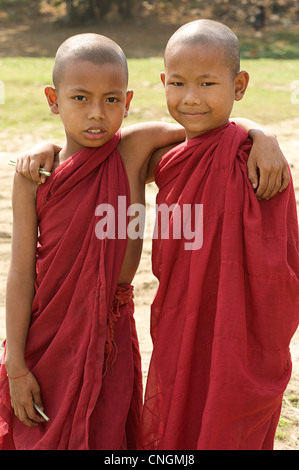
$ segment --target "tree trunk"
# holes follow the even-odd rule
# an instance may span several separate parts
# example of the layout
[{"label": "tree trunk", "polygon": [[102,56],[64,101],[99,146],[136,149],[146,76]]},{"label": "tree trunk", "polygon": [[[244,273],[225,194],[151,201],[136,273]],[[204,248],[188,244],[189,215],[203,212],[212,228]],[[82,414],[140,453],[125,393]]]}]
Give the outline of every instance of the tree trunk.
[{"label": "tree trunk", "polygon": [[105,17],[110,10],[113,3],[114,3],[113,0],[96,0],[96,4],[102,18]]},{"label": "tree trunk", "polygon": [[132,17],[133,15],[133,8],[135,1],[136,0],[119,0],[121,1],[117,2],[118,6],[118,10],[120,15],[123,19],[128,19]]},{"label": "tree trunk", "polygon": [[68,23],[71,23],[75,20],[76,16],[76,11],[75,7],[73,3],[73,0],[66,0],[67,18]]}]

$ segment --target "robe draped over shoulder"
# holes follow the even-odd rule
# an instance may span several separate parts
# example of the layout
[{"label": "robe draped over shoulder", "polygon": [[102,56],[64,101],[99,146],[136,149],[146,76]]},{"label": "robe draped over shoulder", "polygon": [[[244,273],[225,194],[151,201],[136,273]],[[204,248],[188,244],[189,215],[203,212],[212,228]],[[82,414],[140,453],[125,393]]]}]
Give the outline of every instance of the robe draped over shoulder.
[{"label": "robe draped over shoulder", "polygon": [[[161,218],[157,218],[159,236],[154,237],[152,256],[153,270],[159,282],[151,313],[151,331],[153,342],[153,353],[149,369],[141,428],[140,447],[144,449],[213,449],[271,449],[280,412],[283,394],[291,375],[290,341],[298,325],[298,292],[299,286],[298,225],[293,184],[269,201],[258,201],[248,178],[247,161],[251,145],[246,133],[234,124],[230,123],[183,143],[166,154],[157,165],[155,176],[159,190],[156,203],[158,207],[175,205],[169,221],[169,236],[163,232]],[[182,216],[188,205],[192,206],[191,218],[193,222],[185,237],[177,235],[181,213],[183,235],[188,220]],[[196,221],[195,206],[198,210],[201,204],[203,216]],[[197,243],[190,245],[190,233],[197,237]]]},{"label": "robe draped over shoulder", "polygon": [[[15,417],[11,408],[5,366],[1,366],[0,399],[0,443],[13,442],[16,449],[56,449],[125,448],[128,444],[136,447],[132,439],[126,435],[126,426],[132,403],[134,402],[134,418],[139,424],[138,409],[142,400],[137,338],[132,316],[134,308],[131,294],[119,308],[120,316],[114,330],[123,328],[125,333],[114,331],[118,338],[118,356],[114,369],[114,376],[106,363],[105,351],[109,337],[108,325],[119,276],[125,254],[127,242],[126,237],[100,238],[96,236],[96,226],[99,219],[96,215],[98,204],[109,204],[115,209],[116,221],[118,216],[118,196],[125,196],[128,206],[130,195],[127,174],[117,147],[120,137],[118,133],[100,148],[85,148],[69,158],[55,169],[44,185],[38,188],[36,205],[39,228],[39,233],[36,257],[36,270],[35,295],[32,307],[32,317],[26,345],[25,357],[28,368],[36,377],[40,386],[45,413],[50,417],[50,422],[41,424],[36,428],[28,428]],[[122,362],[122,368],[128,367],[127,376],[116,373],[118,360]],[[118,431],[113,434],[110,429],[115,413]],[[94,429],[101,429],[103,434],[96,434]],[[106,413],[100,413],[105,408]]]}]

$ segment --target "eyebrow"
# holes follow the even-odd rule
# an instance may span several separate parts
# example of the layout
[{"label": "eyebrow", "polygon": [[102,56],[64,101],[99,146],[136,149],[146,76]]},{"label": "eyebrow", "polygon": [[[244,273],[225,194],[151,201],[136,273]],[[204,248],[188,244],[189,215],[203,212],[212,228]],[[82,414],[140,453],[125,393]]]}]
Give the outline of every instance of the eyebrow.
[{"label": "eyebrow", "polygon": [[[73,88],[69,91],[72,93],[78,93],[91,94],[92,92],[86,89],[82,88]],[[121,90],[112,90],[105,93],[104,92],[105,97],[107,95],[113,95],[117,94],[119,95],[123,94],[123,91]]]},{"label": "eyebrow", "polygon": [[[218,78],[217,76],[209,73],[205,74],[203,74],[198,76],[198,78],[214,78],[214,79]],[[170,74],[170,78],[173,78],[180,79],[185,77],[180,75],[181,74],[172,73],[174,74]]]}]

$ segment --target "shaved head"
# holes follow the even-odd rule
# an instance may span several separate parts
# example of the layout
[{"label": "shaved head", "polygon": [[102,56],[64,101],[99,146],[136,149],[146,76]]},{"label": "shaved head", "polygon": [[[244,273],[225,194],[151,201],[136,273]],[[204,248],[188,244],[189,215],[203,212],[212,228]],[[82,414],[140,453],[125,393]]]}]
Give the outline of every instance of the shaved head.
[{"label": "shaved head", "polygon": [[108,63],[118,64],[123,67],[128,81],[128,69],[126,57],[119,45],[107,37],[97,34],[91,33],[79,34],[71,37],[64,41],[58,49],[56,54],[52,77],[55,88],[59,87],[59,83],[63,78],[64,71],[70,62],[88,61],[100,65]]},{"label": "shaved head", "polygon": [[240,48],[237,36],[226,26],[221,23],[211,20],[197,20],[188,23],[179,28],[171,37],[168,42],[165,50],[165,54],[164,58],[165,62],[165,66],[167,66],[167,60],[185,45],[190,45],[194,46],[198,45],[211,46],[217,47],[218,50],[223,51],[223,58],[224,62],[231,70],[234,78],[240,70]]}]

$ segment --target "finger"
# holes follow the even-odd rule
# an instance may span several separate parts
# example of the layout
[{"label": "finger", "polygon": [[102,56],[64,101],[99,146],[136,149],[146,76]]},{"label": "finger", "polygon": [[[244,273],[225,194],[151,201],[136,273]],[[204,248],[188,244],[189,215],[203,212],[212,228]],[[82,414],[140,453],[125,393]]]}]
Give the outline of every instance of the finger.
[{"label": "finger", "polygon": [[31,402],[31,404],[26,407],[26,410],[28,418],[33,422],[38,424],[45,421],[43,417],[36,411],[33,405],[33,402]]},{"label": "finger", "polygon": [[41,165],[46,171],[51,173],[51,172],[53,168],[53,161],[49,161],[49,159],[46,159]]},{"label": "finger", "polygon": [[[39,417],[39,421],[42,422],[46,421],[45,416],[41,416],[43,415],[39,412],[39,408],[40,409],[42,413],[44,409],[42,400],[41,395],[40,388],[37,383],[36,386],[32,388],[32,407],[34,411],[34,414],[38,416]],[[38,410],[34,405],[37,405]]]},{"label": "finger", "polygon": [[289,170],[287,166],[285,166],[283,170],[282,177],[282,182],[281,187],[279,191],[281,192],[285,190],[289,184],[291,179]]},{"label": "finger", "polygon": [[22,169],[23,161],[22,156],[19,156],[16,160],[16,162],[15,171],[20,174],[22,174]]},{"label": "finger", "polygon": [[278,172],[272,192],[270,192],[266,199],[270,199],[274,197],[280,190],[282,183],[282,176],[281,172]]},{"label": "finger", "polygon": [[39,165],[35,159],[33,158],[32,158],[28,166],[30,177],[33,181],[37,183],[41,183],[41,176],[39,172]]},{"label": "finger", "polygon": [[281,186],[281,173],[279,172],[275,174],[272,172],[269,177],[268,180],[266,188],[262,196],[261,195],[261,199],[269,199],[275,195],[278,191]]},{"label": "finger", "polygon": [[32,393],[32,398],[35,403],[42,411],[44,410],[43,403],[41,398],[41,394],[39,388],[38,390],[34,390]]},{"label": "finger", "polygon": [[281,192],[285,190],[289,184],[291,177],[290,179],[290,175],[287,165],[283,170],[282,172],[279,171],[276,176],[275,184],[273,189],[271,193],[270,191],[270,187],[271,183],[268,183],[268,187],[265,193],[264,194],[264,198],[266,199],[270,199],[274,197],[278,192]]},{"label": "finger", "polygon": [[17,173],[21,175],[27,177],[25,178],[30,178],[29,169],[28,160],[25,155],[18,157],[17,161],[16,168]]},{"label": "finger", "polygon": [[45,182],[43,177],[42,179],[39,173],[39,165],[37,161],[32,156],[31,160],[26,154],[22,154],[24,155],[19,156],[16,161],[16,172],[21,175],[37,183]]},{"label": "finger", "polygon": [[38,422],[29,418],[25,408],[22,406],[20,406],[13,410],[18,419],[25,425],[29,427],[36,427],[38,426]]},{"label": "finger", "polygon": [[27,418],[34,423],[38,423],[37,424],[44,421],[44,419],[38,414],[33,405],[33,400],[30,396],[23,404],[23,408],[25,409],[26,415]]},{"label": "finger", "polygon": [[[52,168],[53,170],[53,162],[49,162],[49,159],[46,159],[45,162],[42,162],[41,167],[47,172],[51,174]],[[44,183],[49,176],[49,175],[40,174],[40,182],[43,183]]]},{"label": "finger", "polygon": [[259,185],[256,192],[256,195],[259,200],[264,198],[264,195],[266,191],[268,186],[269,174],[268,172],[262,171],[260,175]]},{"label": "finger", "polygon": [[258,172],[257,166],[248,161],[248,177],[254,189],[256,189],[258,186],[259,177]]}]

